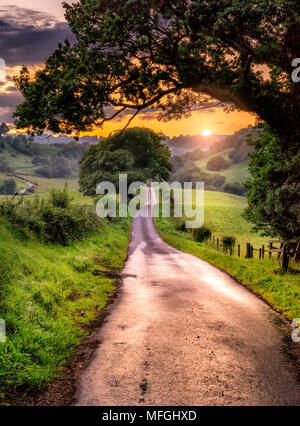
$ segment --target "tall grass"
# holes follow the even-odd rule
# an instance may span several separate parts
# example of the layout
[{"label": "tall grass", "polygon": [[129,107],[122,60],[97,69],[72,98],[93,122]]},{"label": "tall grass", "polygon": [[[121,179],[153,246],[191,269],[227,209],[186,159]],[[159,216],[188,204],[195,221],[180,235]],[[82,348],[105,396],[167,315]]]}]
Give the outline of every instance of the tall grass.
[{"label": "tall grass", "polygon": [[57,375],[64,364],[72,355],[79,342],[87,333],[84,326],[92,321],[106,304],[117,283],[107,272],[119,272],[122,268],[127,254],[130,226],[129,218],[112,223],[104,222],[99,232],[93,232],[85,241],[72,241],[68,247],[52,243],[46,244],[31,231],[26,239],[20,239],[13,226],[4,217],[0,217],[0,317],[5,320],[7,329],[7,338],[5,343],[0,343],[0,396],[4,396],[8,391],[20,389],[24,391],[43,388]]}]

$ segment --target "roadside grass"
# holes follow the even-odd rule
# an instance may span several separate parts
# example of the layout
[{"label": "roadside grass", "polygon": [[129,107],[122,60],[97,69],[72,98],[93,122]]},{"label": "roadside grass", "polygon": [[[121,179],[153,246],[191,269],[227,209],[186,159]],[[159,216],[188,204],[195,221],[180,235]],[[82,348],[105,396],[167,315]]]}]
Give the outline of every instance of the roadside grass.
[{"label": "roadside grass", "polygon": [[[267,246],[269,238],[263,237],[256,232],[253,231],[251,224],[242,217],[243,212],[247,206],[247,199],[244,197],[228,193],[213,191],[205,191],[204,196],[204,224],[211,229],[213,235],[220,238],[223,236],[228,235],[235,237],[237,244],[241,244],[242,252],[243,254],[247,242],[251,243],[255,248],[259,248],[263,244]],[[195,199],[195,191],[193,191],[193,206]]]},{"label": "roadside grass", "polygon": [[5,320],[7,329],[6,343],[0,343],[0,400],[8,393],[20,390],[24,392],[41,389],[59,375],[63,365],[74,353],[76,347],[87,334],[87,325],[96,318],[102,308],[106,306],[108,299],[116,287],[116,278],[112,277],[121,271],[126,257],[130,230],[130,218],[104,224],[101,232],[93,234],[87,239],[67,247],[42,244],[32,236],[29,240],[20,240],[13,231],[13,227],[0,217],[0,317]]},{"label": "roadside grass", "polygon": [[[300,274],[298,270],[285,274],[280,273],[279,263],[276,258],[268,259],[245,259],[243,250],[241,258],[227,255],[210,247],[204,243],[199,243],[193,240],[190,232],[182,232],[176,229],[176,222],[169,218],[156,218],[155,221],[158,232],[165,241],[172,246],[182,251],[196,256],[212,264],[235,278],[265,300],[276,310],[290,320],[300,317]],[[220,237],[227,234],[237,237],[237,244],[241,242],[249,242],[257,247],[261,243],[267,244],[267,240],[251,230],[251,225],[242,218],[241,214],[246,204],[246,198],[234,195],[209,191],[205,191],[205,225],[213,226],[213,234]]]}]

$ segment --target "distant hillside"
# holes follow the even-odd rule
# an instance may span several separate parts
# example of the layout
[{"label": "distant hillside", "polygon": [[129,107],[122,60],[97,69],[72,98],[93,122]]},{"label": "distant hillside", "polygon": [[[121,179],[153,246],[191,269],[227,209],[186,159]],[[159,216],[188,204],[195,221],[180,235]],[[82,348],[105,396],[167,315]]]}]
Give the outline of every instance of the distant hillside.
[{"label": "distant hillside", "polygon": [[172,157],[173,171],[172,176],[172,180],[179,180],[180,182],[189,181],[204,181],[206,189],[223,191],[241,195],[245,194],[245,188],[243,185],[249,176],[248,167],[248,157],[252,149],[247,143],[247,135],[251,132],[256,136],[259,130],[248,128],[239,131],[234,134],[211,142],[208,150],[195,149],[180,155],[176,155]]},{"label": "distant hillside", "polygon": [[204,151],[208,151],[212,145],[228,137],[225,135],[214,135],[205,137],[199,134],[197,135],[181,135],[177,137],[170,138],[166,138],[166,145],[170,148],[172,156],[181,155],[187,152],[192,151],[199,148]]},{"label": "distant hillside", "polygon": [[77,177],[79,172],[79,162],[83,154],[89,147],[89,143],[77,143],[69,139],[69,143],[57,143],[45,144],[33,142],[31,138],[21,134],[16,136],[8,135],[0,137],[0,172],[7,173],[14,173],[18,175],[23,175],[40,176],[46,178],[56,178]]},{"label": "distant hillside", "polygon": [[[34,138],[34,142],[36,142],[42,144],[67,144],[73,141],[73,140],[70,136],[66,136],[61,134],[59,134],[55,136],[46,136],[48,135],[36,136]],[[89,144],[95,144],[99,143],[99,140],[103,139],[96,136],[84,136],[79,138],[79,140],[75,142],[77,143],[82,144],[88,143]]]}]

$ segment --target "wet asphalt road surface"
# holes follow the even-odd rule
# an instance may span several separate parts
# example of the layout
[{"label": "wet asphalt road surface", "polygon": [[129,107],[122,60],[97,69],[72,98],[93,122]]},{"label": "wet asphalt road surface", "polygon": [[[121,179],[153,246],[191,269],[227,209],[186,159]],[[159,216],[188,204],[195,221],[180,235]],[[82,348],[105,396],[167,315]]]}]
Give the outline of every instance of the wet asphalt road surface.
[{"label": "wet asphalt road surface", "polygon": [[224,273],[198,258],[181,252],[167,245],[158,235],[151,218],[136,217],[133,222],[132,235],[128,260],[123,271],[123,285],[119,295],[97,336],[102,342],[96,350],[89,366],[82,375],[77,392],[77,405],[117,406],[131,405],[300,405],[299,366],[296,353],[300,345],[291,341],[291,326],[265,303]]}]

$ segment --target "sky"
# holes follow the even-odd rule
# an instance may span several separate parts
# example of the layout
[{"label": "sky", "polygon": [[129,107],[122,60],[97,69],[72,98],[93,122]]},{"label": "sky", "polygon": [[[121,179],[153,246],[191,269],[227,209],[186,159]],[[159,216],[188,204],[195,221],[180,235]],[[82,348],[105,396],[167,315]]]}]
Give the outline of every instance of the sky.
[{"label": "sky", "polygon": [[[58,43],[67,39],[72,39],[72,34],[64,18],[64,11],[59,0],[0,0],[0,57],[6,61],[6,81],[0,84],[0,122],[13,123],[12,115],[16,106],[23,100],[11,77],[19,72],[20,67],[24,64],[36,69],[42,66],[46,59],[55,49]],[[134,119],[131,126],[149,127],[155,131],[159,131],[170,137],[186,134],[201,134],[204,130],[209,129],[215,134],[231,134],[240,129],[255,124],[255,117],[249,113],[236,111],[229,113],[224,112],[221,108],[194,112],[191,117],[171,122],[161,122],[156,119],[154,112],[147,112]],[[121,129],[126,123],[128,116],[120,120],[107,122],[103,128],[93,132],[98,136],[106,136],[112,132]],[[68,3],[73,3],[69,0]]]}]

